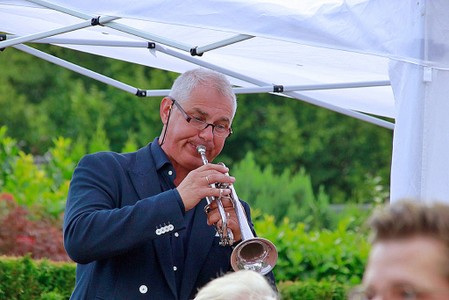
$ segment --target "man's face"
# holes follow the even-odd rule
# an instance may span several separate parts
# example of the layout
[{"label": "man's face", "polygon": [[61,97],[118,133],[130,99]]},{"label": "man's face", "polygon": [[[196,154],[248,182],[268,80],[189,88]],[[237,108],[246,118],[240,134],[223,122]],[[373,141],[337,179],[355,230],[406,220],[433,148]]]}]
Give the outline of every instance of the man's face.
[{"label": "man's face", "polygon": [[[203,130],[199,130],[190,125],[185,119],[179,108],[173,105],[164,143],[162,147],[164,151],[168,156],[173,164],[178,175],[182,172],[188,172],[202,165],[202,160],[196,149],[197,145],[205,145],[207,150],[206,154],[209,161],[212,161],[223,149],[226,137],[220,137],[213,134],[211,125]],[[231,127],[234,111],[233,102],[224,96],[217,93],[214,88],[207,86],[201,86],[194,90],[189,100],[178,102],[189,116],[215,125],[219,124]],[[162,101],[161,108],[161,117],[164,118],[164,112],[168,112],[171,101],[168,97]]]},{"label": "man's face", "polygon": [[426,300],[449,299],[449,284],[447,280],[444,276],[444,269],[448,268],[444,245],[435,239],[426,237],[415,237],[406,239],[380,242],[373,245],[370,255],[367,267],[364,274],[363,284],[367,290],[367,299],[387,299],[391,300],[400,299]]}]

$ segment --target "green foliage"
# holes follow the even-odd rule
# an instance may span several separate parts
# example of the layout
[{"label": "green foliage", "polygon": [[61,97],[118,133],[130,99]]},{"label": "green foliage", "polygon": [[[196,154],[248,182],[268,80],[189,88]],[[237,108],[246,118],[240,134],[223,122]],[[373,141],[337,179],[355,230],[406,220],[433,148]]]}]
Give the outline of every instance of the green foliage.
[{"label": "green foliage", "polygon": [[348,290],[352,287],[341,283],[329,281],[324,281],[306,280],[308,281],[286,282],[281,282],[278,287],[282,300],[288,300],[343,300],[347,299]]},{"label": "green foliage", "polygon": [[11,138],[6,135],[7,129],[5,125],[0,128],[0,187],[4,186],[7,176],[12,173],[14,160],[19,153],[19,149],[15,140]]},{"label": "green foliage", "polygon": [[263,170],[256,164],[253,153],[249,151],[242,161],[233,166],[232,174],[237,180],[234,186],[238,192],[239,197],[249,202],[253,208],[257,208],[264,212],[269,212],[274,218],[280,222],[286,217],[293,223],[301,222],[306,224],[310,228],[330,228],[334,223],[334,217],[329,207],[329,198],[321,188],[315,197],[310,177],[302,168],[297,174],[293,174],[288,170],[284,170],[283,174],[277,175],[274,173],[273,168],[270,164]]},{"label": "green foliage", "polygon": [[132,132],[129,132],[128,135],[128,139],[124,146],[122,150],[122,152],[126,153],[127,152],[131,152],[135,151],[140,148],[139,147],[137,143],[137,139],[136,135]]},{"label": "green foliage", "polygon": [[2,151],[0,154],[1,160],[0,164],[5,166],[0,187],[0,191],[13,194],[19,204],[33,209],[35,216],[41,217],[45,215],[58,219],[64,208],[65,198],[67,194],[69,184],[68,180],[63,180],[56,177],[56,171],[52,173],[47,173],[45,169],[35,164],[33,156],[17,149],[16,143],[13,139],[2,138],[0,141],[0,148]]},{"label": "green foliage", "polygon": [[[66,183],[66,181],[71,179],[74,170],[77,162],[82,156],[78,151],[79,151],[76,147],[76,145],[72,145],[71,139],[61,137],[53,139],[54,147],[50,149],[47,156],[48,158],[43,166],[48,175],[53,181],[53,188],[57,190],[57,187]],[[84,148],[82,153],[85,153]]]},{"label": "green foliage", "polygon": [[75,265],[72,263],[57,263],[46,260],[34,261],[28,256],[20,258],[14,258],[0,257],[0,299],[33,300],[33,299],[50,300],[69,299],[72,290],[73,290],[75,279]]},{"label": "green foliage", "polygon": [[14,193],[15,196],[20,204],[30,207],[34,207],[38,211],[47,211],[51,214],[57,216],[62,210],[60,198],[66,195],[68,190],[66,186],[62,185],[56,190],[52,190],[52,181],[43,170],[34,164],[33,158],[31,155],[20,152],[13,165],[13,171],[6,180],[3,188],[5,192]]},{"label": "green foliage", "polygon": [[293,224],[286,219],[277,227],[272,216],[265,216],[263,220],[257,220],[254,224],[259,236],[266,238],[273,242],[277,247],[279,258],[274,270],[277,281],[302,281],[312,279],[317,281],[330,280],[345,284],[356,284],[360,282],[369,251],[369,245],[363,231],[350,229],[355,219],[349,217],[341,219],[336,230],[322,230],[306,231],[304,223]]},{"label": "green foliage", "polygon": [[[6,135],[6,127],[0,127],[0,192],[9,193],[13,195],[18,203],[31,211],[34,218],[42,219],[49,218],[56,222],[61,222],[60,218],[63,212],[68,191],[69,183],[76,165],[79,160],[88,150],[93,152],[105,150],[108,150],[109,142],[106,136],[103,128],[99,126],[93,137],[95,138],[88,144],[83,138],[79,138],[77,142],[73,143],[71,139],[60,137],[52,140],[53,145],[44,157],[36,157],[19,149],[18,143],[13,139]],[[130,134],[130,139],[127,143],[126,151],[134,151],[137,147],[135,141]],[[39,159],[38,163],[35,161]]]},{"label": "green foliage", "polygon": [[247,152],[252,151],[257,165],[265,167],[271,165],[275,174],[282,174],[287,170],[293,173],[299,172],[304,167],[311,176],[313,189],[316,193],[321,187],[328,194],[332,203],[338,203],[357,202],[370,203],[378,194],[372,187],[375,179],[377,188],[382,186],[383,192],[382,197],[386,197],[384,191],[388,190],[391,159],[391,153],[392,131],[338,114],[331,111],[288,99],[271,95],[239,95],[239,103],[237,116],[233,124],[235,134],[228,141],[225,150],[231,161],[235,163],[243,159]]},{"label": "green foliage", "polygon": [[110,149],[109,141],[103,128],[103,124],[102,122],[98,122],[96,131],[91,140],[91,142],[89,146],[88,152],[91,153],[102,151],[105,151]]},{"label": "green foliage", "polygon": [[[13,55],[12,60],[1,60],[4,55],[0,52],[0,66],[1,70],[0,75],[0,127],[5,126],[11,129],[10,134],[18,140],[21,146],[31,150],[37,150],[33,147],[38,147],[42,142],[41,136],[48,130],[48,120],[45,114],[41,114],[36,105],[29,102],[33,100],[30,96],[34,94],[35,88],[31,90],[21,90],[20,87],[29,88],[21,85],[16,85],[19,76],[23,76],[22,81],[26,78],[32,80],[27,72],[20,72],[21,62],[22,55]],[[17,74],[13,73],[17,69]]]},{"label": "green foliage", "polygon": [[50,291],[52,292],[44,293],[42,294],[39,299],[42,300],[60,300],[67,299],[58,292]]},{"label": "green foliage", "polygon": [[[75,264],[71,263],[56,263],[45,260],[33,261],[27,256],[20,258],[0,257],[0,299],[33,300],[57,300],[68,299],[73,288],[75,280]],[[346,295],[351,286],[330,280],[328,281],[305,280],[306,281],[294,281],[278,282],[278,290],[283,300],[342,300],[346,299]]]}]

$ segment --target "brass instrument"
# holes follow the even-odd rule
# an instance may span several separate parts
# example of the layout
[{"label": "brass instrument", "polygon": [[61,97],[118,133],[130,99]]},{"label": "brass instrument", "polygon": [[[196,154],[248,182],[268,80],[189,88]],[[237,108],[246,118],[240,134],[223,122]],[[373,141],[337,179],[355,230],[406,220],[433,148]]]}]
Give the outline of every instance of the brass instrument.
[{"label": "brass instrument", "polygon": [[[210,187],[217,188],[226,188],[231,190],[231,195],[228,196],[233,205],[238,221],[241,233],[242,240],[233,250],[231,256],[231,266],[236,271],[244,269],[247,270],[252,270],[264,275],[271,271],[274,267],[277,261],[278,255],[275,245],[270,241],[266,239],[254,236],[252,232],[244,209],[232,184],[212,183]],[[224,246],[228,245],[232,246],[234,239],[231,230],[227,227],[228,219],[222,203],[221,198],[210,197],[206,197],[208,203],[207,208],[212,201],[216,201],[222,221],[222,227],[215,226],[220,236],[220,245]],[[197,150],[201,157],[204,165],[208,163],[206,156],[206,147],[202,145],[198,145]]]}]

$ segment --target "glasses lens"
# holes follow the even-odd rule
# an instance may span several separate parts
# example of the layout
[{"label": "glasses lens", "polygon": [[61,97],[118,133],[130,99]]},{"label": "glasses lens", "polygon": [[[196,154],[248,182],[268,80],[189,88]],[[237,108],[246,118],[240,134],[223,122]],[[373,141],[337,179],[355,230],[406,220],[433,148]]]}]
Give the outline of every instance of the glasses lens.
[{"label": "glasses lens", "polygon": [[199,130],[204,130],[209,124],[199,119],[192,117],[189,122],[192,126]]},{"label": "glasses lens", "polygon": [[219,136],[227,136],[229,133],[229,128],[219,125],[216,125],[214,129],[214,133]]}]

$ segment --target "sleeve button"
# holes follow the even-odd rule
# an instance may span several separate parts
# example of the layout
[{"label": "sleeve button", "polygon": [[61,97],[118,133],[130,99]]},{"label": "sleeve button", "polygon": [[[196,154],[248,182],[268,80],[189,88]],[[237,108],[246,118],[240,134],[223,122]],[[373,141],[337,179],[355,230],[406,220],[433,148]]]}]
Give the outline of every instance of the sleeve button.
[{"label": "sleeve button", "polygon": [[143,294],[146,294],[148,291],[148,287],[145,285],[141,285],[139,288],[139,292]]}]

